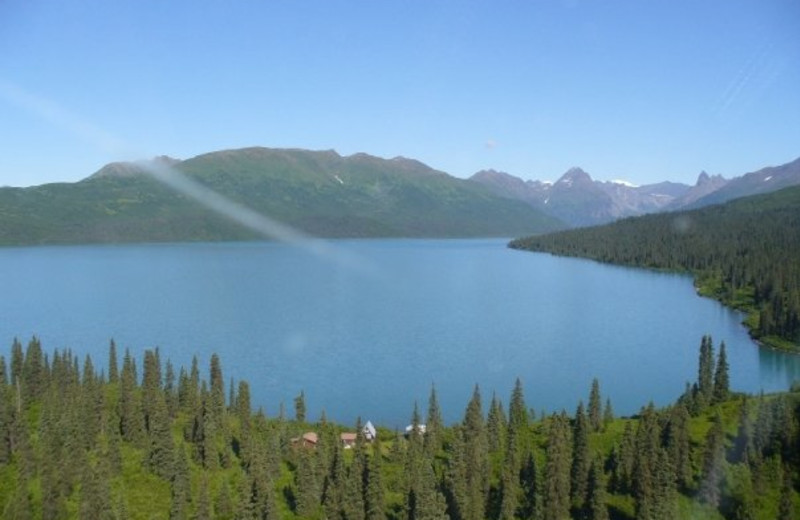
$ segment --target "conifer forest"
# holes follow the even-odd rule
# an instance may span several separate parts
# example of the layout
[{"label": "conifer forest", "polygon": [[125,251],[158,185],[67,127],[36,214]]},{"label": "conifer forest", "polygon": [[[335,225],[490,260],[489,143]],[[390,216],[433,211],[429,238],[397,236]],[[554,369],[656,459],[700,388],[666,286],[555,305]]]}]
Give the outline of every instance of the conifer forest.
[{"label": "conifer forest", "polygon": [[147,350],[139,361],[110,342],[108,359],[101,363],[68,350],[46,353],[36,337],[24,345],[15,339],[9,357],[0,356],[0,510],[2,518],[37,519],[95,518],[102,519],[355,519],[359,520],[508,519],[793,519],[800,515],[800,387],[778,394],[752,396],[731,392],[725,345],[705,336],[700,342],[697,377],[674,404],[660,409],[646,402],[635,417],[617,417],[598,380],[587,382],[587,399],[572,410],[549,414],[534,411],[535,401],[525,399],[522,381],[510,382],[507,407],[500,395],[485,396],[476,386],[459,423],[444,425],[434,386],[426,407],[410,406],[408,428],[401,432],[365,424],[339,425],[322,417],[317,423],[307,422],[304,393],[297,396],[292,410],[268,415],[252,405],[247,381],[224,380],[221,361],[215,354],[202,370],[196,358],[189,368],[173,366],[158,350]]}]

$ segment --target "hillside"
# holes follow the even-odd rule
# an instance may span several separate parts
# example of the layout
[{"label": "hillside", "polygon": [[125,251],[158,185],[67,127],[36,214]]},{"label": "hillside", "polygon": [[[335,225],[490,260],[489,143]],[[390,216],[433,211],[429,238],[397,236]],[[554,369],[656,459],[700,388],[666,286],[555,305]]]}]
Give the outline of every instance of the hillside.
[{"label": "hillside", "polygon": [[2,518],[261,519],[363,519],[374,520],[549,519],[793,519],[798,505],[800,392],[753,397],[731,393],[724,342],[716,353],[711,337],[701,339],[698,378],[674,405],[660,410],[645,404],[637,416],[617,418],[597,379],[587,386],[587,405],[580,401],[574,413],[534,414],[525,399],[522,382],[517,378],[505,409],[496,396],[484,408],[480,391],[476,386],[460,424],[445,425],[434,388],[424,417],[415,405],[406,434],[360,423],[347,427],[328,421],[307,423],[304,393],[295,398],[293,419],[281,414],[269,418],[250,398],[250,384],[241,380],[227,392],[220,357],[212,355],[207,378],[202,378],[196,357],[189,369],[162,362],[162,350],[145,350],[139,379],[136,359],[126,350],[120,363],[112,340],[107,362],[95,364],[87,355],[79,365],[77,353],[57,350],[48,355],[34,337],[25,348],[15,339],[8,362],[0,354],[0,514]]},{"label": "hillside", "polygon": [[[332,151],[321,152],[258,148],[213,152],[182,161],[166,158],[156,158],[159,169],[168,166],[231,200],[309,234],[324,237],[439,237],[504,236],[551,231],[563,225],[521,202],[500,197],[469,181],[457,179],[414,160],[399,158],[388,160],[362,154],[343,157]],[[114,242],[243,240],[264,238],[213,212],[186,195],[174,191],[147,173],[147,163],[114,163],[78,183],[59,183],[26,188],[0,188],[0,245]]]},{"label": "hillside", "polygon": [[773,346],[794,349],[800,348],[800,187],[791,187],[773,193],[738,199],[725,204],[696,210],[631,218],[600,227],[571,230],[538,237],[531,237],[515,240],[509,246],[513,248],[589,258],[604,262],[649,268],[692,272],[700,292],[749,313],[747,324],[753,337]]}]

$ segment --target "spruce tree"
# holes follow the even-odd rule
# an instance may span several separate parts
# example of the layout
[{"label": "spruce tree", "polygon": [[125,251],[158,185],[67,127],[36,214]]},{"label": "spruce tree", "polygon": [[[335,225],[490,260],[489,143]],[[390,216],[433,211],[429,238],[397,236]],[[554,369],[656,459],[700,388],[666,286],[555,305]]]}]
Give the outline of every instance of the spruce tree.
[{"label": "spruce tree", "polygon": [[668,422],[665,429],[665,447],[669,455],[675,476],[676,483],[681,487],[685,489],[690,485],[692,478],[691,456],[690,451],[689,420],[690,420],[689,413],[685,406],[679,403],[670,410]]},{"label": "spruce tree", "polygon": [[602,459],[596,458],[592,463],[590,468],[587,492],[586,511],[585,518],[592,520],[609,520],[609,514],[606,502],[607,493],[606,488],[606,481],[604,472]]},{"label": "spruce tree", "polygon": [[175,466],[171,481],[171,505],[169,515],[170,520],[185,520],[189,518],[189,506],[191,498],[191,491],[189,465],[185,450],[181,445],[176,449]]},{"label": "spruce tree", "polygon": [[600,431],[602,425],[601,420],[601,397],[599,387],[599,382],[597,378],[593,378],[588,405],[588,418],[592,431],[596,432]]},{"label": "spruce tree", "polygon": [[700,405],[700,410],[711,402],[713,391],[714,357],[712,338],[706,334],[701,341],[699,360],[698,376],[698,380],[697,384],[698,394],[696,398]]},{"label": "spruce tree", "polygon": [[295,420],[300,423],[305,423],[306,419],[306,407],[304,391],[301,390],[300,394],[296,397],[294,401],[295,409]]},{"label": "spruce tree", "polygon": [[109,370],[108,379],[109,383],[116,384],[119,380],[117,353],[115,341],[111,338],[109,348]]},{"label": "spruce tree", "polygon": [[719,351],[714,378],[712,401],[714,403],[720,403],[727,400],[730,392],[729,387],[729,366],[727,360],[726,350],[724,341],[720,343]]},{"label": "spruce tree", "polygon": [[476,385],[466,410],[463,425],[464,447],[464,458],[466,465],[466,488],[468,499],[464,520],[481,520],[485,519],[486,506],[489,490],[489,476],[488,443],[481,402],[480,388]]},{"label": "spruce tree", "polygon": [[563,411],[561,415],[553,415],[550,420],[546,456],[544,500],[544,517],[548,519],[561,520],[570,518],[570,473],[571,461],[568,419]]},{"label": "spruce tree", "polygon": [[163,394],[157,392],[152,408],[152,414],[150,419],[149,444],[147,464],[151,471],[160,477],[168,480],[172,478],[175,470],[174,445],[170,426],[171,422]]},{"label": "spruce tree", "polygon": [[385,492],[382,471],[382,450],[379,438],[376,438],[373,442],[373,446],[372,455],[369,460],[366,482],[365,499],[365,504],[366,520],[386,520],[386,515],[384,506]]},{"label": "spruce tree", "polygon": [[220,361],[218,356],[215,352],[211,357],[210,366],[210,413],[216,427],[219,431],[223,430],[225,426],[224,417],[225,419],[225,388],[223,375]]},{"label": "spruce tree", "polygon": [[526,456],[520,472],[520,487],[522,492],[518,509],[518,513],[521,518],[541,518],[541,487],[536,460],[533,453],[529,452]]},{"label": "spruce tree", "polygon": [[163,391],[166,403],[168,414],[171,419],[174,419],[177,415],[179,407],[175,373],[174,368],[170,360],[168,359],[165,367],[164,386]]},{"label": "spruce tree", "polygon": [[424,439],[424,446],[426,454],[432,457],[441,449],[442,435],[444,427],[435,387],[432,384],[428,404],[428,408],[426,428]]},{"label": "spruce tree", "polygon": [[144,420],[141,408],[136,377],[135,361],[131,356],[127,348],[124,355],[121,377],[119,405],[120,431],[125,441],[132,442],[138,442],[142,439],[144,430]]},{"label": "spruce tree", "polygon": [[39,340],[35,336],[29,341],[23,366],[23,388],[26,401],[32,402],[39,399],[44,391],[46,383],[46,375],[44,369],[44,358]]},{"label": "spruce tree", "polygon": [[500,518],[510,520],[516,517],[519,506],[519,475],[522,463],[521,458],[521,450],[518,445],[519,434],[512,433],[509,438],[507,449],[501,475],[501,487]]},{"label": "spruce tree", "polygon": [[528,410],[525,402],[523,388],[521,380],[517,377],[509,405],[509,429],[519,432],[528,427],[529,421]]},{"label": "spruce tree", "polygon": [[725,459],[724,454],[724,435],[721,416],[717,412],[713,424],[706,437],[699,496],[702,501],[714,507],[718,507],[721,498],[720,483],[723,475]]},{"label": "spruce tree", "polygon": [[573,431],[573,441],[571,475],[571,486],[570,484],[572,506],[577,510],[581,510],[587,497],[588,479],[591,461],[589,447],[589,434],[590,424],[585,413],[583,402],[580,401],[576,412]]},{"label": "spruce tree", "polygon": [[501,401],[493,394],[490,404],[487,419],[487,428],[488,446],[490,454],[495,454],[502,453],[505,449],[507,434],[507,422]]},{"label": "spruce tree", "polygon": [[208,479],[207,473],[204,473],[200,481],[200,485],[198,493],[196,511],[194,520],[212,520],[212,507],[211,503]]},{"label": "spruce tree", "polygon": [[316,465],[311,451],[307,449],[301,448],[299,454],[297,468],[295,476],[296,496],[296,514],[302,517],[311,517],[317,514],[321,501],[321,487],[316,470]]},{"label": "spruce tree", "polygon": [[640,418],[636,434],[635,457],[632,480],[633,494],[636,501],[636,520],[644,520],[654,517],[658,498],[656,481],[657,464],[661,441],[661,432],[657,414],[652,401],[640,414]]}]

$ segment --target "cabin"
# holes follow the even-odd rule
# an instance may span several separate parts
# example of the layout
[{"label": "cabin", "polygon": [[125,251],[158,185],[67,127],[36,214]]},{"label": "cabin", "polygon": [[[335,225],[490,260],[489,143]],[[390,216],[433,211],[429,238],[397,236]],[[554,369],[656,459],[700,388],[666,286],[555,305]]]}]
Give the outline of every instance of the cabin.
[{"label": "cabin", "polygon": [[376,428],[374,426],[371,421],[367,421],[362,430],[364,437],[366,441],[371,442],[375,440],[377,436]]},{"label": "cabin", "polygon": [[298,446],[306,448],[316,448],[319,441],[317,433],[313,432],[306,432],[300,437],[292,438],[290,443],[294,446]]},{"label": "cabin", "polygon": [[356,444],[357,438],[357,433],[346,432],[340,434],[340,441],[344,449],[351,449]]}]

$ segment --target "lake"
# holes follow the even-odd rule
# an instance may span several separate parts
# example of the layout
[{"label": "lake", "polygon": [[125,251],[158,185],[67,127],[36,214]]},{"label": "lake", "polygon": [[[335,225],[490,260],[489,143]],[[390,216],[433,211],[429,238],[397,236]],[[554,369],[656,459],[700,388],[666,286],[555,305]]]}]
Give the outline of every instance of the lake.
[{"label": "lake", "polygon": [[668,404],[682,393],[685,382],[696,379],[699,342],[704,333],[726,342],[733,389],[752,392],[783,390],[800,377],[800,357],[757,348],[740,323],[743,316],[696,294],[690,278],[507,249],[505,240],[350,240],[319,242],[308,248],[268,242],[0,248],[0,337],[9,346],[2,351],[7,359],[13,338],[40,337],[46,352],[70,347],[81,358],[90,353],[97,368],[107,368],[108,342],[113,336],[121,353],[128,347],[140,366],[144,349],[159,346],[163,359],[188,367],[195,354],[206,378],[211,353],[219,353],[227,386],[230,377],[249,381],[254,407],[263,406],[268,416],[276,415],[282,402],[293,415],[293,398],[303,389],[312,420],[323,410],[336,422],[354,423],[356,416],[391,427],[405,426],[417,401],[424,414],[431,385],[435,384],[447,423],[460,420],[474,385],[479,383],[486,407],[494,391],[506,404],[516,377],[522,378],[527,404],[538,411],[574,410],[579,399],[587,399],[592,378],[599,378],[603,397],[609,396],[617,414],[632,414],[651,399],[658,405]]}]

